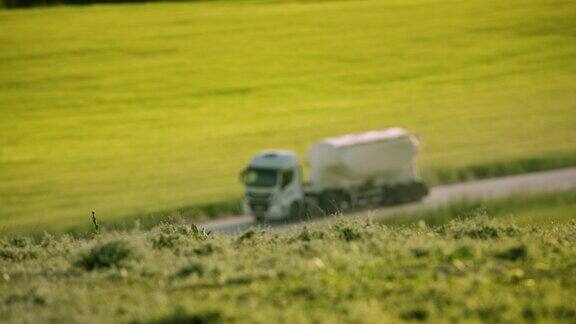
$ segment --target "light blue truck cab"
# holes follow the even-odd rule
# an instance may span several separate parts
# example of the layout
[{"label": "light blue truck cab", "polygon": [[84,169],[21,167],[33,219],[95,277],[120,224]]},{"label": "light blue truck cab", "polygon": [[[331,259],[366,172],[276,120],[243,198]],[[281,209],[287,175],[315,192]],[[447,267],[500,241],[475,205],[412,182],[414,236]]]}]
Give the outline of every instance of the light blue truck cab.
[{"label": "light blue truck cab", "polygon": [[258,153],[250,162],[241,175],[242,180],[245,186],[245,190],[243,200],[243,210],[245,214],[251,214],[258,220],[276,220],[288,218],[297,214],[301,210],[304,197],[304,193],[302,187],[302,175],[299,162],[295,153],[289,151],[271,150]]}]

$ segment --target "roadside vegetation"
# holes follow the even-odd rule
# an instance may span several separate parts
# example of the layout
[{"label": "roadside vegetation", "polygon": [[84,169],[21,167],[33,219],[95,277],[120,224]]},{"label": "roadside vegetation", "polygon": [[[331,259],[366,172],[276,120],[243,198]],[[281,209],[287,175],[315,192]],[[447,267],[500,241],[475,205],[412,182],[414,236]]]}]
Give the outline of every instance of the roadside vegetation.
[{"label": "roadside vegetation", "polygon": [[572,1],[474,1],[368,0],[364,1],[236,1],[37,8],[30,10],[2,10],[0,16],[0,231],[61,230],[81,225],[93,209],[103,221],[113,222],[139,215],[178,211],[188,218],[217,217],[233,213],[241,191],[237,175],[253,153],[265,148],[286,148],[304,155],[310,144],[324,137],[400,125],[419,134],[422,140],[422,167],[425,178],[433,184],[576,165],[575,107],[576,97],[576,4]]},{"label": "roadside vegetation", "polygon": [[[403,226],[421,222],[428,225],[435,226],[443,225],[455,219],[464,219],[478,216],[479,214],[499,217],[502,221],[525,225],[539,225],[555,223],[565,223],[576,217],[576,190],[560,193],[552,193],[533,195],[525,195],[519,194],[504,198],[487,201],[466,199],[452,202],[438,208],[410,213],[401,213],[385,218],[380,222],[390,226]],[[379,215],[375,213],[375,218]]]},{"label": "roadside vegetation", "polygon": [[[464,215],[455,213],[437,225],[432,225],[432,214],[424,221],[416,219],[409,225],[389,225],[371,221],[343,218],[325,227],[300,228],[287,233],[273,233],[256,228],[230,237],[208,233],[191,225],[166,223],[149,230],[112,231],[104,229],[91,237],[76,239],[70,236],[6,237],[0,240],[0,322],[88,322],[117,321],[163,323],[184,322],[202,323],[221,322],[354,322],[445,321],[519,322],[532,321],[575,323],[576,319],[576,276],[576,242],[575,193],[533,197],[514,197],[514,201],[524,201],[529,207],[515,211],[501,209],[501,203],[487,203],[482,211],[475,208],[465,211],[465,219],[448,219]],[[436,216],[442,218],[445,212],[438,212]]]}]

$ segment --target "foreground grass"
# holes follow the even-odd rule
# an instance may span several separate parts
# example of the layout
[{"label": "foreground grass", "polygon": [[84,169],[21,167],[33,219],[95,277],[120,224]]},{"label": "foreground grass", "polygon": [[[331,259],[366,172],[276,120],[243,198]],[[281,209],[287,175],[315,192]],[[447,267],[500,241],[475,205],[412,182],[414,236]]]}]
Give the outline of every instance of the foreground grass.
[{"label": "foreground grass", "polygon": [[[239,197],[238,172],[253,153],[264,148],[286,148],[304,154],[309,144],[325,136],[400,125],[420,134],[424,143],[422,156],[427,178],[434,183],[506,174],[575,164],[576,41],[576,4],[572,1],[473,1],[369,0],[365,1],[172,3],[135,5],[68,7],[0,12],[0,230],[60,229],[78,225],[95,209],[103,219],[112,219]],[[181,208],[192,213],[198,208]]]},{"label": "foreground grass", "polygon": [[512,220],[521,220],[519,225],[512,224],[507,213],[485,214],[436,226],[428,226],[421,222],[416,226],[389,226],[379,223],[343,219],[325,228],[302,229],[280,235],[253,230],[231,237],[208,234],[192,226],[165,224],[150,231],[107,232],[90,239],[77,240],[67,236],[57,238],[49,235],[35,241],[25,237],[3,239],[0,243],[0,320],[10,322],[74,321],[78,322],[127,321],[163,323],[180,322],[339,322],[457,321],[464,320],[491,322],[514,321],[537,321],[573,323],[576,319],[576,276],[576,232],[575,203],[566,204],[561,208],[544,205],[534,210],[547,219],[529,223],[535,213],[517,212]]}]

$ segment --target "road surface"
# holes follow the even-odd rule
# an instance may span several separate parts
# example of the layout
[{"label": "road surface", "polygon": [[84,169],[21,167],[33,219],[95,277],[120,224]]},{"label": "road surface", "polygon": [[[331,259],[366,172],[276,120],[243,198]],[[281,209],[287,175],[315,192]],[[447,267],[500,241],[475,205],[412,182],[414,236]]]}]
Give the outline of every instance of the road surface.
[{"label": "road surface", "polygon": [[[474,181],[434,187],[426,198],[420,202],[347,214],[342,217],[371,217],[375,219],[381,219],[395,214],[415,212],[421,210],[437,208],[450,202],[464,199],[483,200],[506,197],[515,194],[531,194],[564,191],[576,188],[576,167],[556,170],[548,171]],[[232,234],[244,231],[253,226],[260,226],[268,230],[277,231],[306,226],[328,223],[336,218],[329,216],[306,221],[285,223],[285,222],[274,223],[256,224],[249,215],[208,222],[199,225],[207,230],[221,233]]]}]

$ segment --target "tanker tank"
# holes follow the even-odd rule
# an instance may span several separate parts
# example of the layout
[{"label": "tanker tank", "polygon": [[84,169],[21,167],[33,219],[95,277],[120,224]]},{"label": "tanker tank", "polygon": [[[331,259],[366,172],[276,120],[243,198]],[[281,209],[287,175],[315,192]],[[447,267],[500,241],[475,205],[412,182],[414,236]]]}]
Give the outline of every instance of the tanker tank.
[{"label": "tanker tank", "polygon": [[317,189],[338,188],[356,186],[369,181],[379,184],[384,183],[401,183],[415,180],[416,158],[418,151],[419,143],[416,136],[401,128],[390,128],[385,130],[367,132],[325,139],[313,145],[308,154],[308,163],[310,167],[310,184]]}]

